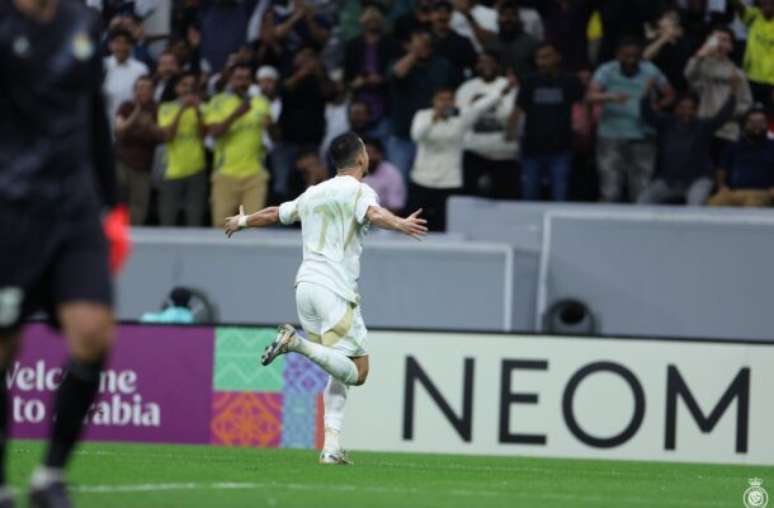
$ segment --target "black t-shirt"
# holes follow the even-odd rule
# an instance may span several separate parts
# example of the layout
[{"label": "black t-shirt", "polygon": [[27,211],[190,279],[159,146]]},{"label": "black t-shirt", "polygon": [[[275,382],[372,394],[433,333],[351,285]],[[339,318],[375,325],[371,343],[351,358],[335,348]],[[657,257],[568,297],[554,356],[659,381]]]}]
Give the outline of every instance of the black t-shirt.
[{"label": "black t-shirt", "polygon": [[291,90],[287,89],[282,92],[282,110],[279,122],[281,128],[283,141],[301,145],[316,145],[321,143],[324,137],[326,125],[325,116],[325,98],[323,94],[323,84],[318,77],[307,77]]},{"label": "black t-shirt", "polygon": [[460,85],[468,76],[468,74],[472,75],[472,71],[475,66],[478,56],[474,48],[469,39],[451,31],[445,39],[434,38],[433,43],[435,54],[448,60],[452,65],[454,74],[452,85],[456,87]]},{"label": "black t-shirt", "polygon": [[537,74],[528,76],[521,85],[516,103],[526,115],[526,120],[522,148],[524,155],[547,155],[572,150],[572,112],[573,104],[581,100],[584,95],[583,86],[578,78],[570,74],[554,77]]},{"label": "black t-shirt", "polygon": [[[57,217],[77,213],[92,213],[100,203],[111,205],[115,202],[115,173],[111,134],[102,93],[102,60],[98,50],[99,40],[98,20],[93,11],[72,0],[60,0],[55,17],[49,23],[41,24],[21,14],[12,4],[11,0],[0,0],[0,202],[22,206],[30,213],[38,212]],[[101,200],[97,193],[98,184],[102,193]]]}]

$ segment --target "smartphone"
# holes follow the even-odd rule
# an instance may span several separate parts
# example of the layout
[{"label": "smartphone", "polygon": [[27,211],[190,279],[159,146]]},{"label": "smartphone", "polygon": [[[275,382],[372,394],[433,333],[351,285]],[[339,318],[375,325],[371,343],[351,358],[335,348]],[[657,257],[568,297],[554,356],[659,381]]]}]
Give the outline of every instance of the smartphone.
[{"label": "smartphone", "polygon": [[719,45],[719,41],[718,36],[714,34],[708,38],[707,45],[710,48],[717,48]]}]

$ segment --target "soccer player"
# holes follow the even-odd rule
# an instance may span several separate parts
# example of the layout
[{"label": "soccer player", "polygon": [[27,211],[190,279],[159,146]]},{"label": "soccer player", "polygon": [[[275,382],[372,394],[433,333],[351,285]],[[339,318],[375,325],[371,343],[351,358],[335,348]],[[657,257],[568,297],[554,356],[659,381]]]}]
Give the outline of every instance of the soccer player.
[{"label": "soccer player", "polygon": [[28,506],[70,508],[63,471],[78,438],[84,421],[98,389],[101,372],[115,334],[108,261],[108,245],[99,215],[116,204],[115,172],[108,119],[102,94],[102,68],[97,17],[79,2],[71,0],[0,0],[0,381],[0,474],[0,508],[12,508],[13,500],[5,479],[4,459],[8,429],[8,389],[4,380],[18,346],[23,320],[42,308],[63,330],[71,356],[49,415],[55,415],[44,460],[31,477]]},{"label": "soccer player", "polygon": [[296,298],[298,317],[308,339],[302,338],[291,325],[281,325],[277,337],[267,348],[261,359],[262,365],[269,365],[277,356],[290,352],[297,352],[307,357],[331,375],[324,393],[325,442],[320,458],[321,464],[340,464],[351,463],[339,444],[348,387],[365,383],[369,368],[369,359],[366,344],[367,331],[362,318],[357,283],[359,276],[363,240],[369,224],[401,232],[418,239],[427,233],[426,221],[419,217],[421,209],[406,218],[398,217],[379,205],[375,191],[361,181],[368,171],[369,159],[364,142],[355,133],[346,133],[334,139],[328,152],[337,172],[335,177],[311,187],[295,200],[248,215],[241,214],[226,218],[225,231],[228,236],[246,227],[262,227],[280,223],[287,225],[300,221],[302,226],[303,248],[303,261],[296,278]]}]

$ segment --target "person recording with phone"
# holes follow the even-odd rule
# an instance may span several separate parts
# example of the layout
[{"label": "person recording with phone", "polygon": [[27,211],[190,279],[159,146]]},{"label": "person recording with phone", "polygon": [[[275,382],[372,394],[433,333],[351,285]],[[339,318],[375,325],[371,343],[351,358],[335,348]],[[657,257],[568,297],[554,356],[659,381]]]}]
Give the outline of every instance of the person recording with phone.
[{"label": "person recording with phone", "polygon": [[418,111],[414,116],[411,128],[411,137],[417,145],[417,154],[410,176],[410,207],[422,204],[431,231],[444,231],[446,227],[446,204],[449,197],[462,188],[463,182],[463,171],[462,166],[464,142],[465,137],[483,114],[498,106],[501,100],[510,94],[515,83],[507,81],[502,88],[479,98],[470,105],[462,109],[456,108],[454,90],[450,88],[440,88],[434,94],[431,108]]},{"label": "person recording with phone", "polygon": [[699,104],[698,117],[704,119],[711,117],[719,111],[731,95],[736,91],[736,110],[734,118],[721,127],[715,134],[711,147],[713,163],[717,168],[728,146],[739,140],[741,130],[738,122],[753,105],[752,91],[744,71],[735,64],[731,57],[733,53],[735,41],[733,32],[726,27],[719,27],[714,30],[705,43],[688,62],[685,69],[685,74],[689,84],[699,96]]}]

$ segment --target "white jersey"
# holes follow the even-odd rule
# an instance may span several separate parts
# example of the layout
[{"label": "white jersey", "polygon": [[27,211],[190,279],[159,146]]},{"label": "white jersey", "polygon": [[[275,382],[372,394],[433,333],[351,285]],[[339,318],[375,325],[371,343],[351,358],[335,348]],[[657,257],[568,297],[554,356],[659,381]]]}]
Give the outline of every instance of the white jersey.
[{"label": "white jersey", "polygon": [[359,300],[357,286],[360,270],[360,256],[362,252],[362,243],[368,227],[367,213],[368,207],[378,205],[378,196],[372,188],[351,176],[339,176],[311,187],[295,200],[281,204],[279,211],[280,222],[287,225],[300,220],[302,225],[303,247],[303,261],[296,277],[296,284],[303,282],[315,284],[325,287],[348,301],[357,304]]}]

